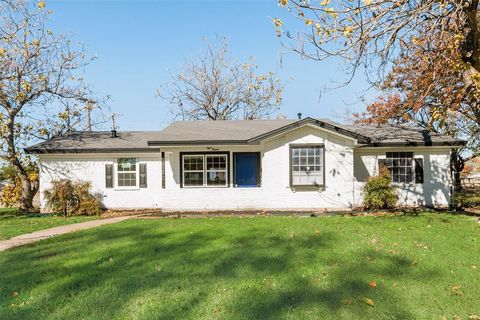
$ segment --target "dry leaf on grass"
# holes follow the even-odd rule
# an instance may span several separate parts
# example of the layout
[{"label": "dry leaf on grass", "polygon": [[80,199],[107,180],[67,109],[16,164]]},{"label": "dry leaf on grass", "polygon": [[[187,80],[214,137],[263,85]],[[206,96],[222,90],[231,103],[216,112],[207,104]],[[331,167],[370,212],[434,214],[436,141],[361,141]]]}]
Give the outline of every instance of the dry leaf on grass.
[{"label": "dry leaf on grass", "polygon": [[464,294],[461,289],[461,286],[459,285],[456,285],[452,286],[451,290],[451,294],[454,295],[463,296]]},{"label": "dry leaf on grass", "polygon": [[370,287],[372,288],[376,288],[377,286],[377,285],[376,281],[372,280],[369,284]]},{"label": "dry leaf on grass", "polygon": [[353,301],[352,299],[347,299],[340,301],[345,305],[352,305]]},{"label": "dry leaf on grass", "polygon": [[373,300],[369,298],[363,298],[363,300],[362,298],[363,302],[370,306],[374,307],[375,304]]}]

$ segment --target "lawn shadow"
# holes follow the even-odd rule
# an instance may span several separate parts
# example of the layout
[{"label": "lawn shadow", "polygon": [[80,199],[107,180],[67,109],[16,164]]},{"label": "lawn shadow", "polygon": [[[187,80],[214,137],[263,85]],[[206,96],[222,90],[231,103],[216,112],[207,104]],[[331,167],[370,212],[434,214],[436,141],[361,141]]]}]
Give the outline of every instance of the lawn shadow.
[{"label": "lawn shadow", "polygon": [[[338,236],[332,232],[293,234],[276,229],[271,232],[252,223],[235,222],[238,229],[219,228],[222,223],[203,220],[197,224],[168,222],[156,224],[136,220],[67,235],[7,252],[0,257],[1,292],[0,319],[51,317],[59,318],[110,318],[123,317],[137,310],[140,318],[193,318],[204,317],[204,307],[210,305],[213,293],[220,287],[231,287],[235,289],[224,299],[229,302],[223,309],[227,318],[244,319],[278,319],[296,310],[326,309],[334,315],[348,307],[352,314],[369,316],[371,307],[359,301],[364,297],[373,297],[385,301],[395,301],[388,316],[403,319],[413,317],[391,288],[382,288],[381,297],[377,297],[368,284],[371,275],[414,277],[435,277],[435,271],[431,270],[428,275],[412,268],[412,261],[406,258],[375,252],[369,249],[359,251],[346,262],[333,256],[323,256],[322,252],[337,251]],[[265,279],[279,282],[281,287],[270,288],[261,282]],[[337,279],[324,283],[319,280],[327,270],[327,279]],[[366,262],[372,255],[381,263],[374,264]],[[136,301],[140,299],[152,302],[140,307]],[[247,282],[260,283],[249,288],[242,285]],[[344,304],[347,299],[353,299],[353,305]],[[33,293],[38,294],[32,300],[27,297]],[[18,297],[12,296],[11,292],[19,292]]]}]

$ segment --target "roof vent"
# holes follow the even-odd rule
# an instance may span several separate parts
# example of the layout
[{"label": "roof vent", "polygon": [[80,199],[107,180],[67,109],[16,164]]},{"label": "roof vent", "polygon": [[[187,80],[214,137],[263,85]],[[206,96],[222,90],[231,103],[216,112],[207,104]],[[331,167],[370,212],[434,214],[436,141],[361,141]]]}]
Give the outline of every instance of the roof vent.
[{"label": "roof vent", "polygon": [[298,119],[302,119],[302,113],[297,113],[297,115]]},{"label": "roof vent", "polygon": [[118,131],[114,129],[112,130],[111,131],[111,138],[117,138],[118,137],[117,132]]}]

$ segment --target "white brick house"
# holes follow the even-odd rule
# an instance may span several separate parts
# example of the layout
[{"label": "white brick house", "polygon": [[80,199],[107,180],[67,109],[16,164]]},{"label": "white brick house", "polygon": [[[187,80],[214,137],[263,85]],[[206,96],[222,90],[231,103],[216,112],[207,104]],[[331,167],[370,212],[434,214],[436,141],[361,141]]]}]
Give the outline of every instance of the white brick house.
[{"label": "white brick house", "polygon": [[57,137],[25,149],[30,153],[38,155],[40,166],[40,194],[42,210],[47,207],[42,193],[50,187],[52,180],[65,178],[91,181],[95,191],[103,194],[103,203],[108,208],[154,208],[177,211],[196,210],[233,210],[260,209],[293,210],[307,209],[322,210],[347,210],[363,205],[362,188],[367,178],[376,174],[381,163],[388,166],[399,195],[400,206],[448,206],[450,191],[450,155],[453,149],[460,147],[464,142],[415,128],[402,126],[353,126],[341,125],[328,120],[305,119],[298,120],[199,121],[193,122],[175,122],[162,131],[152,132],[79,132]]}]

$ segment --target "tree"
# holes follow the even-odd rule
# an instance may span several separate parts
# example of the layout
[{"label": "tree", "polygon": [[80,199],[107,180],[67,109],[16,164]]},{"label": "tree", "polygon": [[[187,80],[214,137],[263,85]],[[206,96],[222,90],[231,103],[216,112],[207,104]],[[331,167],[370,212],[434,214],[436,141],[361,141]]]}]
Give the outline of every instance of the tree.
[{"label": "tree", "polygon": [[460,48],[461,43],[454,33],[436,33],[423,36],[413,43],[403,45],[399,58],[395,60],[393,68],[379,88],[383,94],[367,107],[366,112],[355,115],[358,123],[410,123],[439,133],[466,139],[469,151],[477,154],[480,150],[480,142],[477,138],[480,134],[480,89],[476,86],[467,86],[464,78],[465,66],[462,62]]},{"label": "tree", "polygon": [[208,47],[204,55],[185,64],[183,72],[173,77],[171,83],[163,85],[157,91],[157,95],[169,101],[174,107],[172,111],[175,117],[179,117],[185,120],[199,120],[203,119],[216,120],[236,119],[240,118],[247,119],[265,118],[277,111],[281,101],[282,88],[279,81],[272,72],[257,74],[258,67],[251,58],[247,63],[239,63],[229,55],[227,42],[224,38],[220,45]]},{"label": "tree", "polygon": [[[67,131],[72,129],[72,118],[81,117],[83,105],[94,103],[92,92],[84,83],[81,71],[92,60],[85,57],[85,49],[83,45],[75,46],[66,36],[56,36],[48,27],[50,11],[45,8],[45,2],[41,1],[35,4],[20,0],[0,0],[0,140],[2,144],[1,159],[14,167],[22,186],[20,206],[23,211],[32,209],[32,200],[38,189],[38,179],[33,179],[29,173],[33,160],[22,153],[21,147],[34,141]],[[65,104],[71,105],[71,109],[65,108]]]},{"label": "tree", "polygon": [[379,70],[380,74],[389,66],[392,59],[397,56],[400,44],[414,41],[423,34],[452,32],[458,36],[461,42],[460,53],[461,61],[466,64],[465,73],[465,79],[469,82],[477,82],[480,78],[480,31],[478,21],[478,0],[361,0],[357,1],[343,0],[321,0],[317,1],[301,0],[279,0],[279,4],[285,7],[306,26],[307,30],[296,36],[287,30],[283,30],[283,22],[276,18],[274,22],[278,29],[279,34],[295,40],[298,45],[293,45],[293,50],[308,58],[321,60],[334,56],[340,57],[350,62],[350,69],[352,77],[359,67],[365,67],[369,75],[371,70]]},{"label": "tree", "polygon": [[[467,85],[464,77],[465,71],[461,58],[460,41],[454,33],[435,33],[430,35],[425,35],[413,43],[403,45],[400,57],[395,61],[395,65],[388,75],[380,88],[384,94],[367,107],[366,113],[356,114],[358,123],[403,123],[414,124],[432,131],[465,139],[467,143],[466,148],[472,153],[479,153],[480,143],[477,138],[480,134],[480,91],[477,86]],[[461,188],[459,173],[463,170],[464,161],[458,153],[453,153],[451,159],[452,171],[457,191]]]}]

